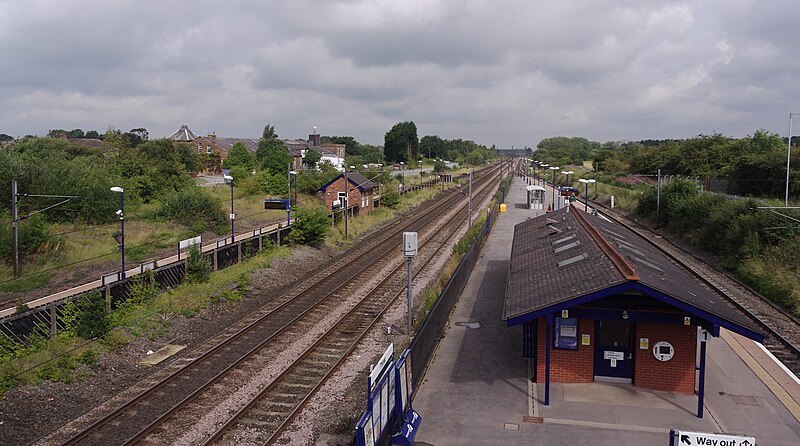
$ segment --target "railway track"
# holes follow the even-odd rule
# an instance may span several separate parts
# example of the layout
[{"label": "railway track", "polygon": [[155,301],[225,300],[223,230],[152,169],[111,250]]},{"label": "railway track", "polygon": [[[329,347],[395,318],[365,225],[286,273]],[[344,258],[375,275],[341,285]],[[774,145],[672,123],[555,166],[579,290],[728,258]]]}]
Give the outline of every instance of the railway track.
[{"label": "railway track", "polygon": [[[398,298],[405,295],[405,265],[401,262],[385,279],[368,294],[323,337],[305,351],[301,357],[211,436],[204,444],[237,444],[243,441],[263,444],[273,444],[302,410],[306,402],[348,356],[359,342]],[[415,277],[434,259],[436,250],[454,236],[455,230],[440,231],[441,240],[432,244],[426,242],[427,246],[420,250],[421,258],[414,272]],[[468,218],[465,214],[449,222],[449,226],[458,227]],[[252,432],[259,432],[253,439]]]},{"label": "railway track", "polygon": [[[637,233],[662,252],[694,274],[697,278],[726,297],[730,303],[744,315],[754,321],[765,330],[767,334],[763,345],[790,370],[797,376],[800,376],[800,320],[775,303],[765,297],[719,268],[691,254],[670,240],[596,201],[589,200],[588,206],[602,210],[603,215]],[[515,172],[522,177],[526,177],[521,165]],[[585,203],[585,198],[578,198]]]},{"label": "railway track", "polygon": [[[238,388],[243,380],[263,366],[263,359],[279,350],[301,334],[314,330],[318,321],[335,312],[365,281],[378,276],[396,259],[401,231],[420,230],[428,226],[442,213],[456,205],[464,206],[465,198],[457,190],[413,217],[410,222],[378,233],[291,293],[285,293],[258,312],[245,327],[229,330],[224,341],[192,361],[185,364],[112,412],[102,417],[67,440],[62,444],[132,444],[146,441],[149,436],[163,435],[165,425],[180,412],[191,405],[214,404],[207,396],[211,389],[225,389]],[[317,342],[312,353],[309,349],[300,357],[307,358],[306,367],[291,367],[284,372],[279,394],[289,394],[288,389],[308,391],[310,396],[322,381],[310,387],[308,381],[316,377],[322,363],[346,356],[354,344],[342,351],[344,344],[337,340],[322,342],[331,337],[329,332]],[[380,302],[394,301],[383,292],[384,299],[363,299],[336,324],[336,332],[359,339],[382,313]],[[495,168],[475,180],[476,189],[488,190],[497,173]],[[270,424],[281,417],[273,410],[268,416]],[[367,316],[374,317],[371,323],[364,322]],[[290,378],[287,374],[289,369],[296,371]]]}]

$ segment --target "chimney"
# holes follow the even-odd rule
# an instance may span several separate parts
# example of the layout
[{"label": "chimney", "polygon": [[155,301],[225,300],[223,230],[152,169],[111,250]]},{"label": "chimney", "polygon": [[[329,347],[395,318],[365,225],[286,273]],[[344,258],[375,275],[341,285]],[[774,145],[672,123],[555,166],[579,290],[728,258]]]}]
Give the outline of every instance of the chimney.
[{"label": "chimney", "polygon": [[316,128],[315,126],[315,131],[314,133],[309,135],[309,139],[308,140],[311,145],[316,146],[320,146],[320,135],[316,132]]},{"label": "chimney", "polygon": [[210,139],[212,143],[212,145],[216,146],[216,136],[215,132],[212,131],[212,134],[209,135]]}]

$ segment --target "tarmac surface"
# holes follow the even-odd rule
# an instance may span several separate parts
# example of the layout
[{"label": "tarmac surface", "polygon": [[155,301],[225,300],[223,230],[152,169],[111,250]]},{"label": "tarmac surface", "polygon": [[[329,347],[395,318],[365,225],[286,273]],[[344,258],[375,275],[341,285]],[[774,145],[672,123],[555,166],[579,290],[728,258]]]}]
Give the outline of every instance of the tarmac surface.
[{"label": "tarmac surface", "polygon": [[800,445],[800,381],[777,364],[756,343],[724,330],[720,338],[711,338],[708,345],[704,418],[696,418],[698,396],[639,388],[632,385],[597,382],[586,384],[551,384],[550,406],[543,406],[544,385],[530,382],[530,364],[522,355],[522,326],[507,328],[502,318],[506,277],[515,225],[545,212],[526,208],[526,181],[515,176],[506,202],[508,211],[500,216],[494,229],[451,317],[449,325],[413,401],[414,408],[423,418],[414,444],[422,446],[475,445],[668,445],[670,440],[669,429],[754,437],[757,445]]}]

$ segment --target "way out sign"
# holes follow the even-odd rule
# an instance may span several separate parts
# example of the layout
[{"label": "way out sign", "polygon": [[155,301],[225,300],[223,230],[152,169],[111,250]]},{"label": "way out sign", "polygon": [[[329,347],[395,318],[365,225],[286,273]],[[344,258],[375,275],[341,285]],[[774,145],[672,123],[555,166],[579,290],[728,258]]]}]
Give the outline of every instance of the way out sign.
[{"label": "way out sign", "polygon": [[755,446],[755,439],[751,437],[728,435],[680,431],[670,430],[670,446],[693,446],[697,445],[708,446]]}]

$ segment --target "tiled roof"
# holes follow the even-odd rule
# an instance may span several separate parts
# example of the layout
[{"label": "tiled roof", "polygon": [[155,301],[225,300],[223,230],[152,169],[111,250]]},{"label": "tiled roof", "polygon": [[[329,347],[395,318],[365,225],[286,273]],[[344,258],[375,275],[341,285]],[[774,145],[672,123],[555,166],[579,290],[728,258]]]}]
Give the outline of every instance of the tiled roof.
[{"label": "tiled roof", "polygon": [[373,183],[360,173],[356,171],[348,172],[348,181],[363,191],[373,189],[374,186]]},{"label": "tiled roof", "polygon": [[569,212],[564,209],[537,217],[516,225],[507,280],[504,319],[513,318],[628,282],[637,282],[684,303],[751,330],[760,331],[757,327],[728,304],[723,296],[703,283],[692,274],[637,234],[603,217],[586,214],[574,208]]},{"label": "tiled roof", "polygon": [[[362,191],[372,190],[374,188],[374,184],[360,173],[356,171],[351,171],[353,172],[348,172],[348,181],[352,186],[357,187]],[[326,188],[345,175],[342,173],[318,189],[318,192],[324,192]]]},{"label": "tiled roof", "polygon": [[256,139],[245,138],[225,137],[216,137],[216,144],[221,148],[227,151],[231,149],[236,143],[241,143],[250,151],[255,153],[258,149],[258,140]]}]

